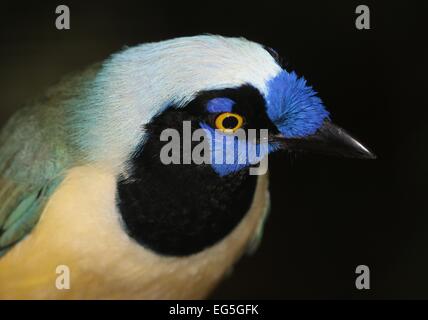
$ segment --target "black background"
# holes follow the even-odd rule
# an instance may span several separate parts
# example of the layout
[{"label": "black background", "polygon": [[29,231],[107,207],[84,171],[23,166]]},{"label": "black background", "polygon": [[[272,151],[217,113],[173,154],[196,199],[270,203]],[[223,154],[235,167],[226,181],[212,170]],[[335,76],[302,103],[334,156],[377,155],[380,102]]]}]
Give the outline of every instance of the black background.
[{"label": "black background", "polygon": [[[234,273],[212,294],[214,298],[428,298],[428,213],[426,200],[428,153],[426,56],[427,28],[425,24],[428,8],[420,2],[364,1],[270,1],[222,2],[216,1],[192,3],[177,1],[173,3],[123,0],[114,2],[88,1],[50,1],[3,3],[0,10],[0,122],[4,123],[11,114],[30,98],[41,93],[65,74],[103,59],[124,46],[188,35],[208,33],[245,37],[276,49],[283,58],[286,68],[306,77],[320,94],[334,121],[356,135],[378,155],[377,161],[362,161],[303,155],[286,158],[280,155],[270,157],[272,208],[261,247],[254,256],[244,258],[236,267]],[[71,30],[59,31],[55,29],[55,7],[60,4],[68,4],[71,12]],[[364,291],[355,290],[355,267],[361,264],[369,265],[371,272],[371,289]],[[371,30],[356,30],[355,25],[355,8],[360,4],[368,4],[371,10]]]}]

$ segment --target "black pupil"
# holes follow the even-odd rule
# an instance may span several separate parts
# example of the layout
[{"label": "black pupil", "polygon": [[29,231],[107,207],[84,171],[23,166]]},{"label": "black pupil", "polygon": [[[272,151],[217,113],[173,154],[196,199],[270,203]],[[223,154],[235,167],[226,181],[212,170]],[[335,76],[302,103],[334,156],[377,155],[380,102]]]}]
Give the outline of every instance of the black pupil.
[{"label": "black pupil", "polygon": [[232,116],[229,116],[225,118],[222,123],[224,128],[227,129],[234,129],[238,124],[238,119],[236,117]]}]

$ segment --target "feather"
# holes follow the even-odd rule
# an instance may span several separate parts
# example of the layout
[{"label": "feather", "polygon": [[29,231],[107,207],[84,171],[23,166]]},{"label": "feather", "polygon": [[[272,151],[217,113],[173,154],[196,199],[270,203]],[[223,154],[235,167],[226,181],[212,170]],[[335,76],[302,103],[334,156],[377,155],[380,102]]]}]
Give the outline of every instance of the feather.
[{"label": "feather", "polygon": [[[0,256],[4,255],[17,243],[29,234],[38,221],[49,198],[63,178],[67,162],[68,152],[64,152],[64,143],[60,143],[61,135],[48,125],[49,114],[55,115],[49,107],[37,109],[38,105],[33,108],[24,108],[11,118],[1,132],[0,145]],[[54,121],[60,121],[57,117]]]}]

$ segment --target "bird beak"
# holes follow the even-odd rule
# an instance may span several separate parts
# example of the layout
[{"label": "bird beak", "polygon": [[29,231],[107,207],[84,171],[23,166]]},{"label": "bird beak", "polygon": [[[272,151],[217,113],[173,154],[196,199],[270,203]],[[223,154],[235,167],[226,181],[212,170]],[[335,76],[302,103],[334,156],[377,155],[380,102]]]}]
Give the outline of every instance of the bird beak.
[{"label": "bird beak", "polygon": [[287,138],[280,134],[275,136],[273,140],[278,143],[283,149],[293,151],[305,151],[314,152],[314,153],[363,159],[376,159],[376,156],[359,142],[341,128],[335,125],[331,121],[326,120],[318,131],[309,136],[300,138]]}]

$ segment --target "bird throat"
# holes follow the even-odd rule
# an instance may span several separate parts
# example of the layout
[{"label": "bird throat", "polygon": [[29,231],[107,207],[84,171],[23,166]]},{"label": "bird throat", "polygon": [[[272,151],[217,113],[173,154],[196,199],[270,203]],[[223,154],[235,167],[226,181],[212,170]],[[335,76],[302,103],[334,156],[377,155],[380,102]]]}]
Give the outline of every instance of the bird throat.
[{"label": "bird throat", "polygon": [[249,174],[248,168],[223,176],[219,176],[210,165],[183,164],[179,165],[165,165],[160,162],[159,155],[160,146],[157,139],[149,139],[144,145],[144,151],[137,154],[131,161],[133,172],[131,176],[118,182],[117,202],[126,230],[130,236],[140,244],[159,254],[171,256],[185,256],[197,253],[215,244],[231,233],[248,211],[251,205],[255,190],[257,177]]}]

